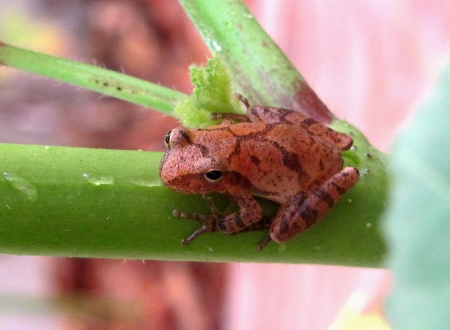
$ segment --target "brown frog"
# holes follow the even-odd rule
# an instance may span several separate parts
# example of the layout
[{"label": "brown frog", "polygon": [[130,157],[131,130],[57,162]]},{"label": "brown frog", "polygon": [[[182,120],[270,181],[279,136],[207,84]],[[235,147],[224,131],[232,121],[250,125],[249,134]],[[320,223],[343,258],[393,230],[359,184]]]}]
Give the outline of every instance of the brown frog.
[{"label": "brown frog", "polygon": [[[214,114],[217,119],[224,119],[221,124],[201,129],[190,129],[179,127],[167,133],[165,140],[168,150],[163,157],[160,166],[160,176],[163,183],[169,188],[181,193],[198,194],[217,192],[225,194],[239,206],[239,212],[224,215],[212,207],[213,215],[203,215],[187,213],[174,210],[175,217],[193,218],[203,221],[203,225],[182,242],[185,246],[202,233],[219,231],[231,234],[242,231],[255,229],[270,228],[270,237],[259,244],[258,249],[264,247],[271,239],[279,243],[284,242],[307,229],[320,220],[350,188],[354,186],[359,179],[359,171],[353,167],[343,168],[343,158],[340,151],[349,149],[353,142],[350,136],[333,130],[311,118],[294,111],[281,108],[258,106],[250,106],[247,100],[239,95],[238,97],[247,109],[247,115],[229,114]],[[255,199],[254,194],[281,204],[277,215],[269,220],[263,216],[262,209]]]}]

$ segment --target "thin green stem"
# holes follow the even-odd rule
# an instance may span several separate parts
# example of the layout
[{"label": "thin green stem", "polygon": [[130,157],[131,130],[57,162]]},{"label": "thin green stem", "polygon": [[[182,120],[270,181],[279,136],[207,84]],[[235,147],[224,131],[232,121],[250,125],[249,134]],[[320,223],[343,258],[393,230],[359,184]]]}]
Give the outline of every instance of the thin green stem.
[{"label": "thin green stem", "polygon": [[98,67],[27,50],[9,45],[0,42],[0,65],[4,65],[51,78],[89,89],[100,93],[158,110],[167,114],[172,115],[172,111],[175,104],[180,101],[186,99],[187,95],[168,88],[164,87],[116,72]]}]

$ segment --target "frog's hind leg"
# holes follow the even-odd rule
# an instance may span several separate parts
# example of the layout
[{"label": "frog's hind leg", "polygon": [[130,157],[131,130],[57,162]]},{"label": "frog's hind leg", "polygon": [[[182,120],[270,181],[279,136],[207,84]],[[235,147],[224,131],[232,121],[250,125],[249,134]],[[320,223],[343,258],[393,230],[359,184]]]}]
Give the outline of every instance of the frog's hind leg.
[{"label": "frog's hind leg", "polygon": [[226,114],[226,117],[222,114],[217,115],[223,115],[219,118],[227,118],[237,121],[241,121],[262,122],[267,124],[274,123],[289,123],[297,127],[299,127],[320,138],[326,141],[341,151],[350,149],[353,143],[353,140],[351,136],[334,130],[310,117],[297,111],[283,108],[263,106],[251,106],[246,98],[237,93],[237,97],[247,109],[247,115]]},{"label": "frog's hind leg", "polygon": [[336,174],[323,184],[313,193],[307,196],[303,193],[296,196],[292,201],[282,205],[274,221],[270,230],[270,236],[275,241],[281,243],[286,241],[309,228],[321,219],[349,189],[353,187],[359,179],[359,173],[357,169],[353,167],[348,167]]}]

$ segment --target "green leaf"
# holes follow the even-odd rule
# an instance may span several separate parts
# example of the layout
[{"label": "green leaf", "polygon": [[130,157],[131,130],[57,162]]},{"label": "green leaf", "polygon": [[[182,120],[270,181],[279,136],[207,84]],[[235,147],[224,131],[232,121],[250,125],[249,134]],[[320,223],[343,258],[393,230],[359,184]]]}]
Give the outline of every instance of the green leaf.
[{"label": "green leaf", "polygon": [[385,310],[394,328],[403,329],[450,329],[449,308],[450,288],[450,161],[450,136],[449,132],[450,114],[450,63],[445,69],[441,78],[430,99],[419,108],[412,122],[396,140],[392,149],[390,168],[392,178],[390,196],[390,202],[385,221],[385,230],[389,240],[390,252],[387,264],[394,273],[394,286]]},{"label": "green leaf", "polygon": [[210,126],[215,123],[211,118],[211,113],[244,113],[236,96],[236,93],[231,83],[230,75],[224,63],[218,56],[214,56],[208,63],[206,67],[191,66],[191,80],[195,86],[193,93],[189,98],[184,101],[177,103],[174,111],[181,123],[187,127],[203,127]]}]

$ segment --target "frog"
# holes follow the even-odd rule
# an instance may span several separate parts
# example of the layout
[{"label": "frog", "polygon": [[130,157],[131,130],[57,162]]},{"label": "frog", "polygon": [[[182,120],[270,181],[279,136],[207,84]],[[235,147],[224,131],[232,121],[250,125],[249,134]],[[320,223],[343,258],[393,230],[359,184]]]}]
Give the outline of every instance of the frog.
[{"label": "frog", "polygon": [[[188,245],[201,234],[215,232],[223,232],[230,235],[251,230],[268,230],[268,235],[256,246],[259,251],[272,240],[278,243],[284,243],[313,226],[327,214],[346,192],[359,181],[359,171],[353,166],[344,167],[342,151],[349,150],[354,142],[350,135],[336,131],[312,118],[294,110],[268,106],[251,106],[245,97],[239,94],[238,98],[245,107],[246,114],[220,113],[211,114],[213,118],[222,121],[218,124],[203,128],[192,129],[181,126],[168,132],[164,139],[167,149],[161,161],[159,170],[161,179],[164,185],[179,193],[204,195],[215,192],[225,195],[240,208],[235,212],[227,213],[220,212],[208,198],[212,213],[208,215],[173,210],[173,215],[178,218],[191,218],[204,222],[194,233],[182,241],[182,245]],[[280,205],[277,212],[273,217],[266,217],[255,196],[270,200]]]}]

